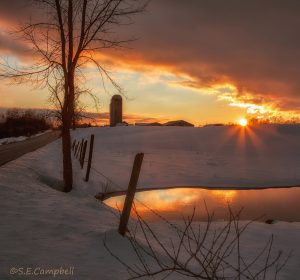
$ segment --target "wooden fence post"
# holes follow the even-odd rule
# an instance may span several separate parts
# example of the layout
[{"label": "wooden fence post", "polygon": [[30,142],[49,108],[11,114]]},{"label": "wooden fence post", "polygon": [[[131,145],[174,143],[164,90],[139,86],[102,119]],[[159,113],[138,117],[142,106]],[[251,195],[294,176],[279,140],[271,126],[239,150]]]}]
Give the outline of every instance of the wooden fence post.
[{"label": "wooden fence post", "polygon": [[136,154],[130,179],[130,181],[128,187],[124,205],[121,216],[120,221],[118,232],[123,236],[125,235],[130,214],[133,201],[140,172],[144,155],[143,153],[140,153]]},{"label": "wooden fence post", "polygon": [[76,141],[74,152],[74,156],[75,158],[76,154],[78,146],[78,142]]},{"label": "wooden fence post", "polygon": [[80,142],[80,147],[77,157],[78,161],[80,162],[82,150],[83,142],[83,137]]},{"label": "wooden fence post", "polygon": [[79,143],[80,145],[79,140],[76,145],[74,156],[75,158],[77,155],[78,149],[79,147]]},{"label": "wooden fence post", "polygon": [[94,136],[92,133],[90,140],[89,153],[88,162],[86,174],[85,181],[88,182],[90,173],[92,158],[93,150],[94,140]]},{"label": "wooden fence post", "polygon": [[72,151],[74,151],[74,147],[75,147],[76,140],[74,138],[72,145]]},{"label": "wooden fence post", "polygon": [[80,143],[80,147],[79,151],[77,155],[77,159],[79,160],[79,163],[82,155],[83,144],[84,140],[83,137]]},{"label": "wooden fence post", "polygon": [[78,141],[78,147],[77,151],[75,155],[76,159],[78,159],[78,154],[80,153],[81,147],[81,141]]},{"label": "wooden fence post", "polygon": [[83,168],[84,164],[85,157],[87,145],[87,140],[85,140],[83,145],[82,154],[80,160],[81,169]]}]

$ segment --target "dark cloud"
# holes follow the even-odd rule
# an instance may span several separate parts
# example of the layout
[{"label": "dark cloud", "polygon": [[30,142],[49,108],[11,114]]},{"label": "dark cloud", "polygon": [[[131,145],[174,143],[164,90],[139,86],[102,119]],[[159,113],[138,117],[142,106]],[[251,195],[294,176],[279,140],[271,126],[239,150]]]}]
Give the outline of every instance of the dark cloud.
[{"label": "dark cloud", "polygon": [[35,0],[17,0],[11,1],[1,0],[0,3],[0,52],[5,55],[10,54],[14,54],[21,57],[28,59],[28,57],[32,56],[32,49],[30,45],[22,40],[21,34],[17,34],[16,30],[20,29],[21,25],[32,20],[41,20],[44,16],[40,5],[34,4]]},{"label": "dark cloud", "polygon": [[0,3],[0,17],[14,22],[18,22],[19,20],[28,19],[29,16],[33,16],[35,14],[34,12],[36,9],[36,5],[33,5],[33,1],[31,0],[10,0],[12,1],[6,0],[1,0]]},{"label": "dark cloud", "polygon": [[[152,0],[149,5],[148,12],[138,16],[132,26],[122,28],[119,36],[135,35],[141,38],[132,45],[133,49],[122,54],[119,58],[128,59],[133,59],[137,57],[145,63],[152,64],[166,65],[190,75],[195,81],[185,81],[192,86],[203,85],[210,85],[225,82],[230,82],[236,85],[239,91],[239,98],[245,98],[245,93],[252,93],[253,101],[260,103],[274,100],[283,109],[300,109],[300,1],[288,0],[225,0],[191,0],[187,1],[177,0]],[[2,0],[0,4],[0,16],[15,21],[30,15],[41,16],[41,10],[36,11],[30,0],[23,1],[19,0],[9,1]],[[17,45],[10,47],[18,49]]]},{"label": "dark cloud", "polygon": [[188,1],[172,0],[153,0],[149,7],[149,13],[139,18],[134,28],[142,38],[135,45],[135,49],[143,58],[151,63],[157,63],[171,65],[195,78],[202,85],[228,81],[233,82],[238,88],[241,96],[248,91],[255,93],[268,99],[273,97],[278,99],[281,106],[290,105],[300,109],[300,1],[258,0],[250,1],[229,0],[225,1],[217,0],[192,0]]},{"label": "dark cloud", "polygon": [[11,54],[23,57],[23,59],[26,55],[28,57],[32,55],[31,48],[22,41],[17,38],[18,37],[9,36],[3,32],[0,32],[0,53],[4,55]]}]

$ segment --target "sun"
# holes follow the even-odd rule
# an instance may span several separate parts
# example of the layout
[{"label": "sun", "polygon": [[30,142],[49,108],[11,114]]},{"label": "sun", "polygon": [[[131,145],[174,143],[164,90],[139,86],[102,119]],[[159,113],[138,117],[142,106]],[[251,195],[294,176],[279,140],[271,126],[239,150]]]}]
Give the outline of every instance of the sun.
[{"label": "sun", "polygon": [[239,121],[239,125],[241,125],[241,126],[245,127],[249,124],[248,123],[247,119],[243,118],[242,117]]}]

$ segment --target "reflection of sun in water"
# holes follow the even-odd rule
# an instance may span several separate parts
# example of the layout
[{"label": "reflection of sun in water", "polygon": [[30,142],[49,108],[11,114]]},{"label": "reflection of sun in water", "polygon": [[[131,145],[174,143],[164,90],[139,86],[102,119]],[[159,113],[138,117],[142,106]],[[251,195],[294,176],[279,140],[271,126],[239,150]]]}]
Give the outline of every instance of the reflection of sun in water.
[{"label": "reflection of sun in water", "polygon": [[239,121],[239,125],[241,125],[241,126],[245,127],[249,124],[248,123],[247,119],[243,118],[242,117]]}]

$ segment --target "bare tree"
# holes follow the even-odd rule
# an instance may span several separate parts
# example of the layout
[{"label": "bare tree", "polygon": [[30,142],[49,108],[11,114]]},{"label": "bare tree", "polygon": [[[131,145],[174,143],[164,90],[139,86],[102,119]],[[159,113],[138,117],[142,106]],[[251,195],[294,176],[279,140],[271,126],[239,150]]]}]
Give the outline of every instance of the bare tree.
[{"label": "bare tree", "polygon": [[282,251],[274,252],[273,245],[274,238],[272,234],[268,241],[251,258],[244,255],[242,248],[242,235],[253,221],[245,222],[242,226],[239,221],[242,208],[238,213],[234,213],[228,206],[228,221],[219,227],[215,227],[212,222],[214,214],[210,214],[205,204],[207,219],[206,223],[198,223],[194,221],[195,213],[195,207],[191,216],[183,219],[183,226],[179,226],[169,221],[158,215],[168,226],[168,239],[163,241],[162,237],[167,234],[155,231],[153,227],[146,221],[141,216],[135,208],[134,209],[136,220],[128,230],[126,238],[128,239],[135,254],[138,262],[134,264],[130,263],[126,260],[120,258],[117,253],[112,251],[105,237],[104,245],[108,252],[126,268],[129,274],[128,279],[172,279],[172,275],[182,276],[183,279],[189,278],[217,280],[218,279],[249,279],[253,280],[260,279],[276,279],[279,273],[285,265],[290,257],[290,254],[284,257]]},{"label": "bare tree", "polygon": [[[75,88],[74,95],[74,111],[72,119],[72,127],[74,131],[77,125],[79,124],[81,120],[87,119],[92,120],[87,111],[87,107],[81,99],[83,97],[89,97],[94,102],[94,106],[98,111],[99,103],[99,99],[97,95],[93,93],[93,91],[82,86],[85,84],[77,81],[74,87]],[[64,95],[64,84],[60,81],[56,81],[55,85],[49,85],[48,87],[50,91],[49,102],[54,106],[56,119],[58,120],[61,125],[62,121],[62,115]]]},{"label": "bare tree", "polygon": [[75,82],[77,78],[84,75],[82,68],[89,63],[93,63],[103,79],[108,79],[118,91],[122,91],[120,87],[111,77],[109,73],[95,58],[95,53],[103,49],[120,47],[131,39],[123,40],[117,39],[112,31],[116,27],[130,22],[130,17],[143,11],[146,5],[136,0],[34,0],[46,13],[44,21],[26,23],[18,32],[24,40],[32,46],[35,52],[35,62],[28,66],[14,66],[8,59],[0,63],[0,77],[8,78],[17,83],[31,82],[35,86],[46,86],[52,90],[60,90],[64,95],[58,99],[62,122],[62,140],[64,191],[69,192],[72,188],[73,180],[72,171],[70,130],[73,121],[76,104],[76,86]]}]

